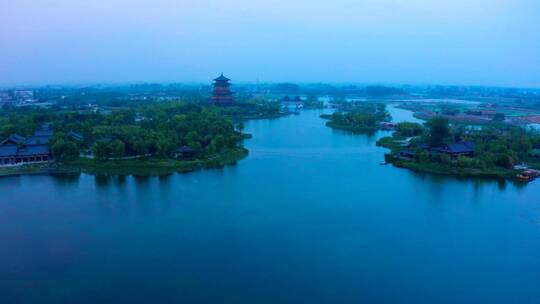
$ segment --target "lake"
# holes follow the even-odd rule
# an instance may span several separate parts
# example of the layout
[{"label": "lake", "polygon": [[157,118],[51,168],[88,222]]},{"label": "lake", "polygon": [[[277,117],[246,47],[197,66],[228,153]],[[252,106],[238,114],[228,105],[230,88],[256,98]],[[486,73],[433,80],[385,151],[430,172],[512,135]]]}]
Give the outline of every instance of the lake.
[{"label": "lake", "polygon": [[[319,111],[303,111],[299,116],[246,122],[246,131],[253,134],[253,139],[245,141],[251,155],[232,167],[163,177],[108,177],[83,174],[77,177],[25,176],[0,179],[0,303],[540,303],[540,185],[537,181],[526,185],[491,180],[461,179],[420,174],[380,164],[386,150],[375,146],[376,139],[389,133],[380,132],[372,136],[352,135],[325,127]],[[390,107],[396,118],[406,120],[409,112]]]}]

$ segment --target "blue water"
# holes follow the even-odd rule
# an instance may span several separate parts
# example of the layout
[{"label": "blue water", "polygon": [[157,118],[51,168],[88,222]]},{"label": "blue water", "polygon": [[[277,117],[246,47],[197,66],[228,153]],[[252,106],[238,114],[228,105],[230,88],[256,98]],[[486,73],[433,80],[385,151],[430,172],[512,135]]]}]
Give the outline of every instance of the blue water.
[{"label": "blue water", "polygon": [[326,128],[317,111],[307,111],[298,116],[248,122],[245,129],[254,135],[245,145],[251,150],[250,156],[233,167],[158,178],[98,177],[84,174],[75,178],[28,176],[0,179],[0,303],[540,303],[540,183],[526,185],[475,179],[464,180],[412,173],[406,170],[381,165],[385,150],[374,146],[376,139],[386,133],[370,136],[352,135]]}]

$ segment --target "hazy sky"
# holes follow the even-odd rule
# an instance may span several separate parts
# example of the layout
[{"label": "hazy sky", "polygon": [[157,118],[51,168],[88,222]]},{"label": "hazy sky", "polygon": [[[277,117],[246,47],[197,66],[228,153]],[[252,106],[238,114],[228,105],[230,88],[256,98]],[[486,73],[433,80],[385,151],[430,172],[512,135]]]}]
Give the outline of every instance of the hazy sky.
[{"label": "hazy sky", "polygon": [[270,1],[246,0],[146,0],[0,0],[0,84],[67,84],[105,82],[152,82],[156,81],[191,82],[207,82],[222,71],[235,81],[351,82],[368,83],[455,84],[540,87],[540,0],[278,0]]}]

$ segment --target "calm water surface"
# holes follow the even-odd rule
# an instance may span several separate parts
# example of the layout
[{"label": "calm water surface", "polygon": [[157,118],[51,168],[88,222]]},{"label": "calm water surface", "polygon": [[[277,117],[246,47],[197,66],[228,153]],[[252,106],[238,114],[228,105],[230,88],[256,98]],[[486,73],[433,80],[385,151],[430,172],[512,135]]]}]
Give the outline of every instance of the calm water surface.
[{"label": "calm water surface", "polygon": [[252,153],[235,167],[155,178],[79,176],[75,178],[29,176],[0,179],[0,303],[443,303],[540,303],[540,181],[523,187],[512,183],[473,179],[465,180],[418,174],[380,164],[385,150],[374,145],[383,132],[372,136],[354,136],[325,127],[317,111],[307,111],[298,116],[249,122],[245,128],[255,137],[245,143]]}]

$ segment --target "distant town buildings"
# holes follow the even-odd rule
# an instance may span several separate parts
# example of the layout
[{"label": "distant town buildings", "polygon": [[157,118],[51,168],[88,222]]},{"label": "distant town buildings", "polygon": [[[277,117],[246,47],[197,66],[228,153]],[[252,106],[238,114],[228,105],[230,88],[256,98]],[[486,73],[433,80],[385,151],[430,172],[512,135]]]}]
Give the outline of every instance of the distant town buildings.
[{"label": "distant town buildings", "polygon": [[11,94],[7,91],[0,91],[0,106],[7,103],[11,103],[12,102],[12,98]]},{"label": "distant town buildings", "polygon": [[13,89],[11,90],[6,90],[0,91],[0,106],[9,105],[9,106],[22,107],[50,108],[52,106],[57,103],[54,101],[41,101],[37,98],[34,90],[24,89]]},{"label": "distant town buildings", "polygon": [[301,97],[299,96],[293,97],[295,98],[291,98],[288,96],[286,96],[280,100],[280,104],[282,108],[291,109],[299,109],[303,108],[305,104]]},{"label": "distant town buildings", "polygon": [[231,84],[230,83],[230,79],[226,77],[222,74],[218,78],[214,79],[212,97],[211,101],[215,104],[230,104],[234,102],[233,93],[230,88]]},{"label": "distant town buildings", "polygon": [[34,91],[32,90],[14,90],[13,92],[13,96],[15,100],[22,101],[30,101],[34,100]]}]

